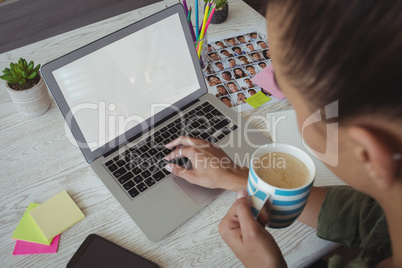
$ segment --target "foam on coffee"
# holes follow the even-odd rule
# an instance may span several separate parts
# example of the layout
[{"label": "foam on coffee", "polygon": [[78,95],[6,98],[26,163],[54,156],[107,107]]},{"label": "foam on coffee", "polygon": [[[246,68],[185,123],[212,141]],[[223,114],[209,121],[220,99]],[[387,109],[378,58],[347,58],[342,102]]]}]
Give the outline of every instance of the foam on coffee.
[{"label": "foam on coffee", "polygon": [[308,183],[310,179],[310,175],[308,169],[304,163],[297,158],[287,153],[273,152],[262,155],[258,160],[253,162],[253,166],[254,170],[259,177],[266,182],[271,185],[276,187],[288,189],[300,187]]}]

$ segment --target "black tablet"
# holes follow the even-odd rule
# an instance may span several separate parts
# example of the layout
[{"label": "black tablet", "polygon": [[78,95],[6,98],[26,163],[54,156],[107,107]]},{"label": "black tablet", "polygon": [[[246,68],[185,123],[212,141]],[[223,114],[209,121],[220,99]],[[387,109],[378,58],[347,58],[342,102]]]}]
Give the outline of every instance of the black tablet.
[{"label": "black tablet", "polygon": [[92,267],[117,267],[121,268],[125,267],[154,268],[159,267],[158,265],[112,242],[102,237],[95,234],[90,234],[84,241],[67,264],[67,268]]}]

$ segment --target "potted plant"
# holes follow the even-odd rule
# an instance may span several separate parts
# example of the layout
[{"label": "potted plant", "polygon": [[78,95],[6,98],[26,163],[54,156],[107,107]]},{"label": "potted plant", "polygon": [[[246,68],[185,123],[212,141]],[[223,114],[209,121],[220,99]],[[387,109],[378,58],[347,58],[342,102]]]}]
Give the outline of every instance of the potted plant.
[{"label": "potted plant", "polygon": [[228,0],[204,0],[204,1],[206,4],[210,2],[216,4],[216,9],[214,13],[210,22],[210,23],[217,24],[224,22],[227,19],[228,15],[229,8],[228,5]]},{"label": "potted plant", "polygon": [[6,81],[5,85],[12,100],[18,111],[27,116],[32,117],[41,115],[49,109],[50,105],[50,99],[46,85],[39,72],[40,64],[35,67],[33,60],[28,64],[26,60],[21,58],[17,63],[10,63],[10,68],[6,68],[3,70],[3,74],[0,78]]}]

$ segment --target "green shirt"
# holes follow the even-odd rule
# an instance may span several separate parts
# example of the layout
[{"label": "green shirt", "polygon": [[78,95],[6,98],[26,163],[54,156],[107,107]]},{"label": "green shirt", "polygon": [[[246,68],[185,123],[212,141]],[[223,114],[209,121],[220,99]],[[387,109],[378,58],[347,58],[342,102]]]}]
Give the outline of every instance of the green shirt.
[{"label": "green shirt", "polygon": [[329,259],[328,267],[332,268],[339,267],[372,267],[376,265],[381,261],[392,256],[391,245],[386,219],[384,212],[380,206],[374,199],[367,195],[357,191],[350,187],[334,187],[326,195],[319,216],[318,221],[317,236],[324,239],[344,244],[348,246],[355,245],[359,245],[361,252],[357,258],[348,263],[339,256],[334,256]]}]

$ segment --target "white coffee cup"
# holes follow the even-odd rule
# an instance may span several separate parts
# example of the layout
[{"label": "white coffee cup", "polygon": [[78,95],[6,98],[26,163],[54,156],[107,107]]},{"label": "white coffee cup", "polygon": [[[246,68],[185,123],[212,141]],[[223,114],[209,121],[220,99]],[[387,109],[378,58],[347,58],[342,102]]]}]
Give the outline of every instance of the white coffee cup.
[{"label": "white coffee cup", "polygon": [[[264,206],[268,207],[269,221],[266,226],[273,228],[282,228],[287,227],[293,223],[301,213],[305,206],[315,179],[316,173],[316,168],[313,161],[309,155],[297,147],[285,144],[273,143],[261,147],[255,151],[251,158],[247,189],[252,201],[252,213],[256,219]],[[304,163],[309,172],[309,180],[302,187],[288,189],[276,187],[269,184],[258,176],[253,167],[253,160],[259,159],[264,155],[270,153],[285,153],[295,157]]]}]

